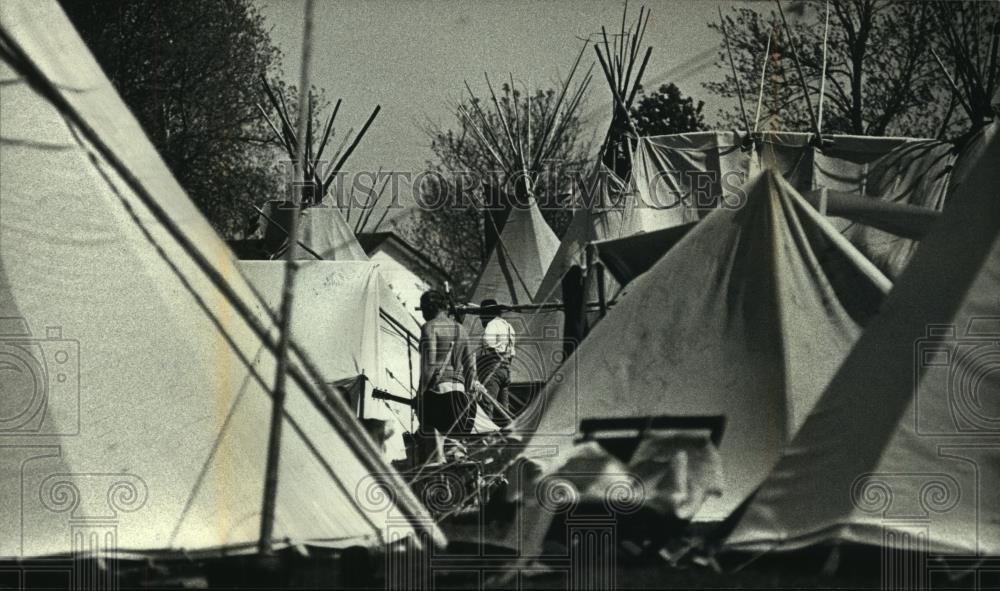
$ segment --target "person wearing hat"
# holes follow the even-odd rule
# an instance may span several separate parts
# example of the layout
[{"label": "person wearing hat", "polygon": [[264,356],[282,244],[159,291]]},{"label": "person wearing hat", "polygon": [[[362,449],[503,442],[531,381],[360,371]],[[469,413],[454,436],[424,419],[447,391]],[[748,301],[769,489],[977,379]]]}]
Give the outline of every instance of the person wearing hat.
[{"label": "person wearing hat", "polygon": [[476,388],[475,361],[466,332],[462,326],[446,314],[447,300],[442,293],[432,290],[421,295],[420,307],[425,323],[421,329],[420,350],[420,379],[417,400],[418,417],[420,421],[419,446],[420,461],[425,461],[436,452],[439,457],[443,457],[442,440],[438,435],[471,433],[477,408],[473,397]]},{"label": "person wearing hat", "polygon": [[514,330],[508,322],[502,318],[502,312],[496,300],[486,299],[481,302],[481,306],[484,310],[480,317],[484,329],[481,346],[477,356],[477,372],[479,381],[489,396],[489,400],[494,407],[493,420],[500,426],[505,426],[509,421],[510,408],[509,404],[510,368],[515,352],[516,339]]}]

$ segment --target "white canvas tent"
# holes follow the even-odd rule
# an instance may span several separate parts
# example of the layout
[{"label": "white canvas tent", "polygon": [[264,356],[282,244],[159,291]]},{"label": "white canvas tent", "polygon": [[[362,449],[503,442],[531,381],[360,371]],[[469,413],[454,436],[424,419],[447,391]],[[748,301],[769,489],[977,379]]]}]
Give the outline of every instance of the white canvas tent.
[{"label": "white canvas tent", "polygon": [[[640,138],[634,157],[634,184],[642,203],[673,211],[687,222],[696,221],[718,206],[740,206],[743,184],[762,168],[774,168],[802,195],[821,190],[869,199],[888,205],[910,206],[935,212],[943,211],[949,170],[954,160],[952,144],[935,140],[849,136],[823,136],[824,144],[818,147],[814,134],[790,132],[766,132],[755,134],[753,143],[743,132],[716,132],[712,131]],[[834,218],[831,222],[890,278],[897,276],[912,255],[919,241],[867,225]],[[910,213],[909,208],[902,207],[903,213]]]},{"label": "white canvas tent", "polygon": [[[252,548],[258,536],[275,360],[266,327],[272,320],[250,311],[254,297],[227,248],[176,182],[55,1],[12,1],[0,4],[0,315],[4,319],[0,350],[5,391],[0,436],[0,557],[16,559],[55,554],[85,555],[106,552],[240,551]],[[418,532],[441,544],[442,536],[396,473],[385,464],[344,403],[323,403],[322,376],[293,344],[275,520],[274,544],[374,545]],[[372,494],[380,482],[393,493],[383,497]],[[89,547],[90,534],[98,535],[102,543]]]},{"label": "white canvas tent", "polygon": [[513,427],[533,446],[557,446],[557,454],[536,460],[547,470],[555,470],[570,453],[581,420],[627,417],[725,415],[727,430],[720,449],[724,475],[723,497],[707,501],[698,519],[721,519],[730,513],[764,478],[859,335],[861,323],[874,314],[890,282],[859,253],[780,176],[768,170],[753,183],[743,209],[718,209],[697,225],[649,271],[627,285],[619,301],[560,370],[559,381],[553,381]]},{"label": "white canvas tent", "polygon": [[935,553],[1000,554],[1000,373],[1000,213],[1000,142],[995,125],[984,132],[959,160],[946,214],[926,238],[885,303],[882,313],[869,325],[778,464],[748,505],[729,539],[730,547],[759,550],[786,550],[817,543],[848,542]]},{"label": "white canvas tent", "polygon": [[[339,209],[327,199],[319,204],[301,210],[298,229],[299,235],[294,255],[298,260],[317,260],[310,250],[323,260],[332,261],[367,261],[369,258]],[[257,235],[263,238],[268,247],[278,256],[285,257],[284,250],[287,246],[287,230],[292,210],[282,207],[284,202],[271,201],[264,206],[264,215],[259,217]]]},{"label": "white canvas tent", "polygon": [[[506,222],[501,230],[495,247],[483,268],[472,291],[472,304],[479,305],[483,299],[492,298],[502,305],[518,305],[535,303],[534,296],[559,246],[559,240],[543,217],[535,200],[530,198],[527,206],[513,205]],[[513,312],[504,315],[516,332],[516,349],[511,368],[511,380],[515,383],[544,382],[554,368],[561,350],[562,312],[528,311],[523,313]],[[466,320],[466,328],[474,339],[483,332],[477,316],[470,315]]]},{"label": "white canvas tent", "polygon": [[[604,166],[600,165],[579,190],[580,207],[576,210],[570,224],[536,293],[535,300],[539,302],[552,302],[562,300],[561,285],[562,279],[573,265],[584,266],[587,245],[594,241],[622,238],[637,234],[675,226],[683,222],[684,217],[678,214],[678,209],[659,209],[642,200],[642,195],[635,191],[630,181],[620,179]],[[612,278],[608,280],[609,296],[617,290]],[[592,293],[589,301],[595,301]]]},{"label": "white canvas tent", "polygon": [[[296,280],[296,293],[292,318],[292,335],[316,363],[328,383],[334,384],[364,376],[364,383],[352,393],[351,405],[359,418],[387,421],[394,434],[387,443],[388,460],[406,458],[402,435],[415,429],[416,423],[409,406],[372,397],[373,390],[378,389],[401,398],[412,399],[418,383],[420,329],[410,315],[406,313],[382,277],[376,263],[357,261],[312,261],[301,261]],[[265,307],[276,312],[280,305],[286,263],[279,261],[239,261],[240,270],[261,297],[261,314],[266,315]]]},{"label": "white canvas tent", "polygon": [[527,304],[532,302],[535,294],[559,246],[559,240],[543,217],[536,201],[531,198],[526,206],[514,204],[502,228],[496,245],[482,269],[472,290],[474,304],[484,298],[491,297],[503,304]]}]

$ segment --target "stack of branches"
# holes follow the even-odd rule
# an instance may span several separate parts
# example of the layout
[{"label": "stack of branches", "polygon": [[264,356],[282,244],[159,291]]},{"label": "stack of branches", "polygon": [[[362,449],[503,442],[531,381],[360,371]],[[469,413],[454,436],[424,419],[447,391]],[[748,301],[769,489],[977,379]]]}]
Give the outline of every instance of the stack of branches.
[{"label": "stack of branches", "polygon": [[[297,117],[306,116],[306,133],[304,145],[304,182],[300,188],[301,192],[300,202],[303,208],[320,204],[328,194],[335,181],[340,177],[346,162],[356,149],[380,111],[381,106],[377,104],[356,135],[351,127],[341,140],[339,146],[328,160],[323,160],[327,147],[337,134],[334,124],[343,100],[337,100],[318,137],[314,107],[316,100],[308,101],[309,113],[296,112],[294,117],[283,93],[262,76],[261,80],[264,92],[270,106],[277,117],[277,124],[269,115],[267,110],[259,102],[257,107],[272,131],[277,142],[286,152],[290,162],[297,158],[297,144],[296,131]],[[364,202],[363,210],[355,222],[354,234],[364,232],[377,203],[384,193],[389,180],[387,175],[378,192],[374,197],[375,186],[382,175],[380,169]],[[338,196],[336,204],[350,223],[353,194],[355,183],[350,183],[352,194],[345,199]],[[377,229],[384,219],[384,215],[373,228]],[[296,104],[303,104],[300,99]]]},{"label": "stack of branches", "polygon": [[1000,63],[997,58],[1000,44],[1000,7],[994,2],[957,3],[940,0],[933,5],[940,33],[938,45],[951,64],[954,76],[932,45],[931,51],[953,91],[948,117],[952,114],[956,104],[960,104],[972,123],[972,132],[976,131],[995,118],[994,96],[1000,82]]},{"label": "stack of branches", "polygon": [[480,146],[488,153],[500,168],[501,178],[492,179],[496,187],[513,187],[513,196],[522,207],[535,198],[534,188],[546,165],[560,150],[567,130],[578,117],[578,110],[592,80],[593,64],[589,68],[581,83],[572,89],[572,81],[577,71],[586,46],[579,53],[554,102],[545,102],[537,117],[541,121],[533,121],[532,92],[516,92],[513,74],[509,79],[508,91],[499,99],[488,74],[484,75],[492,106],[483,106],[466,81],[465,85],[470,97],[470,106],[458,105],[458,113],[466,122]]},{"label": "stack of branches", "polygon": [[611,91],[613,102],[613,111],[611,123],[601,149],[601,161],[621,178],[625,178],[630,171],[630,147],[627,140],[628,134],[639,135],[630,115],[634,100],[641,87],[641,80],[652,53],[652,47],[647,47],[639,67],[635,68],[650,14],[643,5],[635,22],[626,29],[628,17],[628,5],[626,1],[624,8],[619,33],[612,44],[606,29],[602,26],[601,30],[603,43],[595,43],[594,48]]}]

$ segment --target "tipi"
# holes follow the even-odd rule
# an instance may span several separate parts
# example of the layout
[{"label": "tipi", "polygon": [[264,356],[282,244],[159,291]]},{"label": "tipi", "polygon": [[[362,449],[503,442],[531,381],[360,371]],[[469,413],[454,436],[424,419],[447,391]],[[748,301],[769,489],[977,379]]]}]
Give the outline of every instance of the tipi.
[{"label": "tipi", "polygon": [[[486,228],[497,236],[496,242],[472,289],[472,303],[477,306],[483,299],[494,299],[502,306],[533,304],[540,284],[559,246],[559,240],[542,216],[535,194],[535,184],[544,171],[547,161],[560,147],[566,128],[573,122],[592,76],[589,71],[577,87],[571,91],[570,85],[583,55],[581,51],[554,102],[545,109],[540,120],[534,120],[531,97],[514,92],[502,101],[497,96],[487,76],[486,80],[494,108],[487,114],[476,97],[471,95],[472,112],[461,106],[460,111],[483,150],[491,155],[502,172],[501,186],[509,189],[504,197],[510,209],[502,228]],[[512,383],[543,383],[561,360],[562,312],[529,311],[509,314],[507,318],[517,333],[517,345],[511,371]],[[481,329],[475,318],[470,317],[465,324],[474,337]],[[497,217],[486,213],[486,224],[495,224]],[[491,191],[503,193],[492,186]]]},{"label": "tipi", "polygon": [[[259,534],[271,395],[275,371],[274,340],[266,328],[271,318],[251,311],[255,296],[238,271],[230,251],[180,188],[55,1],[11,1],[0,4],[0,168],[0,305],[4,394],[0,439],[8,451],[0,455],[0,556],[7,558],[133,552],[148,553],[250,550]],[[273,544],[379,545],[397,536],[417,533],[441,543],[443,538],[396,472],[387,466],[344,402],[325,386],[311,361],[293,343]],[[370,493],[383,487],[392,493],[377,504]]]},{"label": "tipi", "polygon": [[869,325],[779,462],[749,503],[728,540],[733,548],[786,550],[823,542],[849,542],[924,552],[997,555],[1000,551],[1000,420],[1000,348],[1000,202],[998,198],[1000,145],[996,125],[986,128],[959,159],[948,208],[897,282],[878,317]]},{"label": "tipi", "polygon": [[875,313],[890,282],[777,174],[767,170],[752,183],[743,209],[718,209],[693,228],[654,267],[627,286],[616,305],[560,369],[560,380],[549,385],[513,427],[533,446],[557,446],[557,455],[537,460],[546,469],[556,469],[572,451],[580,420],[669,415],[725,415],[726,433],[720,449],[725,477],[723,498],[708,501],[698,518],[722,519],[747,496],[766,475],[857,338],[862,324]]}]

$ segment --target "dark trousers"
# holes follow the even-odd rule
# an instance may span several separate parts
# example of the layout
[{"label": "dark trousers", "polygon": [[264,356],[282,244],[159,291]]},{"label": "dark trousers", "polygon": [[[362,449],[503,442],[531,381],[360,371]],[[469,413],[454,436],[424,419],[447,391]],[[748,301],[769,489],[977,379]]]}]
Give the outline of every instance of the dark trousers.
[{"label": "dark trousers", "polygon": [[436,431],[446,435],[471,433],[476,413],[476,405],[471,402],[467,394],[460,392],[450,392],[442,394],[427,392],[420,396],[418,414],[421,424],[421,430],[428,434],[432,434]]},{"label": "dark trousers", "polygon": [[[501,356],[491,349],[487,349],[479,354],[477,361],[477,377],[486,389],[490,396],[506,413],[510,413],[510,394],[509,390],[510,382],[510,373],[509,360]],[[506,414],[493,407],[491,414],[494,421],[501,428],[510,422]]]},{"label": "dark trousers", "polygon": [[[420,425],[415,440],[417,447],[417,461],[421,464],[430,461],[440,453],[444,453],[443,447],[439,447],[438,434],[452,436],[472,433],[476,411],[476,407],[464,392],[452,392],[441,394],[425,391],[417,400]],[[439,457],[439,461],[444,461],[444,457]]]}]

